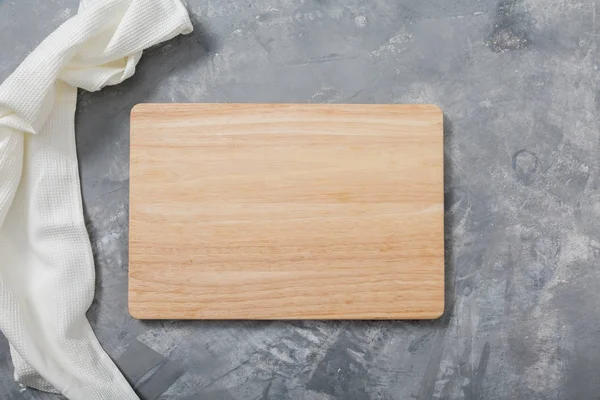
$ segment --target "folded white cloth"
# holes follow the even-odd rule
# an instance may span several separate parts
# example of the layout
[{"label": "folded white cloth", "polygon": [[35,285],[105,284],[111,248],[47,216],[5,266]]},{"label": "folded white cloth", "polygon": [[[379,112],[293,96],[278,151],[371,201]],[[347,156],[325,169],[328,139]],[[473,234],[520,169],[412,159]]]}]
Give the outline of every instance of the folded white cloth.
[{"label": "folded white cloth", "polygon": [[9,340],[15,371],[15,379],[25,385],[47,391],[59,392],[70,399],[93,400],[117,400],[138,399],[134,392],[99,344],[85,315],[93,299],[95,275],[91,247],[84,223],[74,135],[74,117],[78,87],[93,92],[107,85],[115,85],[132,76],[143,49],[193,30],[188,14],[180,0],[82,0],[78,14],[66,22],[41,43],[0,87],[0,329]]}]

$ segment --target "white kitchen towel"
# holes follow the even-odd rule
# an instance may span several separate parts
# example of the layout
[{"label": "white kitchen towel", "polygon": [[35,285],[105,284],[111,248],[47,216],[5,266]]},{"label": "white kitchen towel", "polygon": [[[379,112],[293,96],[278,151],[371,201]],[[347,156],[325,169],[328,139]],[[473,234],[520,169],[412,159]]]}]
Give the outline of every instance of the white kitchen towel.
[{"label": "white kitchen towel", "polygon": [[9,340],[15,371],[15,379],[25,385],[48,391],[58,392],[72,400],[118,400],[137,399],[136,395],[99,344],[85,315],[93,299],[95,274],[91,247],[84,223],[74,135],[74,117],[78,87],[91,91],[119,83],[133,75],[143,49],[193,30],[188,14],[180,0],[82,0],[78,14],[67,21],[41,43],[0,87],[0,329]]}]

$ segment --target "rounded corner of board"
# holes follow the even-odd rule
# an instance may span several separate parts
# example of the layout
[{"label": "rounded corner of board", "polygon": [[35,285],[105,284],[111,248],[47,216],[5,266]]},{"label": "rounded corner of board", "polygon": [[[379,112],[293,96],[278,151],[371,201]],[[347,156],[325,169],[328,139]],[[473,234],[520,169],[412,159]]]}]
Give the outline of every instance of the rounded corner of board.
[{"label": "rounded corner of board", "polygon": [[437,113],[443,116],[443,112],[442,107],[436,104],[428,104],[426,105],[430,110],[432,112]]},{"label": "rounded corner of board", "polygon": [[145,315],[138,309],[137,309],[135,304],[130,301],[128,304],[128,312],[131,317],[137,320],[142,320],[147,319]]},{"label": "rounded corner of board", "polygon": [[133,120],[138,114],[142,114],[148,111],[149,105],[151,104],[147,103],[138,103],[133,106],[130,112],[130,116]]},{"label": "rounded corner of board", "polygon": [[428,319],[432,320],[436,320],[442,318],[444,315],[446,310],[445,307],[445,303],[443,300],[440,305],[435,309],[432,312]]}]

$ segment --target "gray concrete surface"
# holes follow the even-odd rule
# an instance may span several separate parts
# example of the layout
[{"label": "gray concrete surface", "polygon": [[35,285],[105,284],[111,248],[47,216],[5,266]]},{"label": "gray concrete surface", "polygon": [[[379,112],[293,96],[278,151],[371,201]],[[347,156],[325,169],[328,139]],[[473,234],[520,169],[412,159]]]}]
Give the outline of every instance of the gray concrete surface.
[{"label": "gray concrete surface", "polygon": [[[97,261],[97,295],[88,315],[104,348],[115,359],[136,339],[184,367],[185,373],[161,398],[166,399],[594,399],[600,394],[600,86],[600,2],[596,0],[263,0],[187,0],[198,30],[190,37],[182,37],[147,52],[134,79],[98,93],[81,93],[77,118],[77,137],[87,221]],[[126,302],[128,187],[128,112],[135,103],[151,102],[272,102],[437,103],[446,114],[447,314],[434,322],[138,322],[128,316]],[[4,79],[45,35],[76,11],[77,0],[0,0],[0,79]],[[0,398],[49,399],[58,398],[28,390],[21,393],[14,382],[6,340],[0,341]]]}]

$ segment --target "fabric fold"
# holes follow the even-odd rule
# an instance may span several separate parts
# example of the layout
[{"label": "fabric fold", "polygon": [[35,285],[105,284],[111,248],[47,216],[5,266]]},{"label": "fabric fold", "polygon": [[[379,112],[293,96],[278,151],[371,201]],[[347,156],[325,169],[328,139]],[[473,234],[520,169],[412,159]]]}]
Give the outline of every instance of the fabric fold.
[{"label": "fabric fold", "polygon": [[138,399],[133,390],[99,344],[85,315],[93,299],[95,274],[91,247],[84,221],[74,134],[74,118],[78,88],[95,91],[107,85],[115,85],[132,76],[145,48],[193,30],[186,10],[180,0],[87,0],[82,3],[78,14],[63,24],[39,45],[0,87],[0,329],[9,340],[17,381],[33,388],[61,393],[70,399],[93,400]]}]

